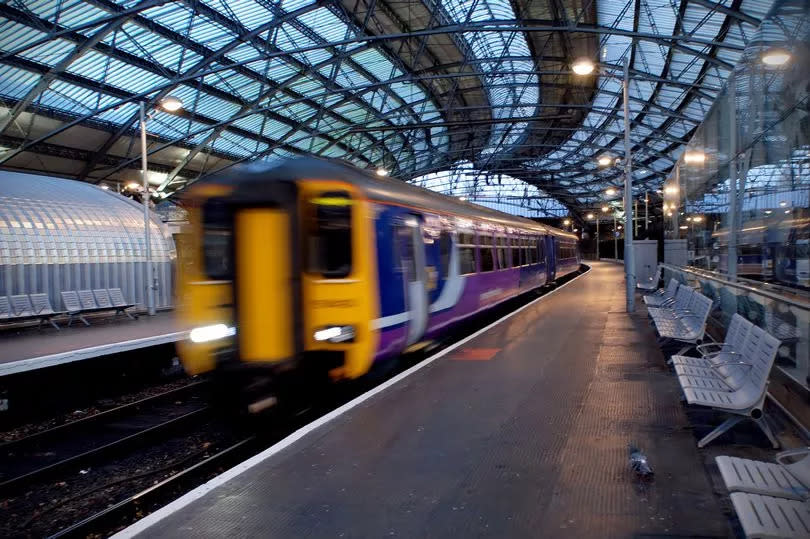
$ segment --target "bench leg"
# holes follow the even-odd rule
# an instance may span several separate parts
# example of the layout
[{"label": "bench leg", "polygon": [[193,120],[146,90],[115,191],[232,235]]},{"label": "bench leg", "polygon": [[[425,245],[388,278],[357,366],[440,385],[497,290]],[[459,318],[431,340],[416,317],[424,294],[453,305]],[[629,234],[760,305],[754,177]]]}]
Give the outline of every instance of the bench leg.
[{"label": "bench leg", "polygon": [[80,314],[79,314],[75,316],[85,324],[85,326],[90,326],[91,324]]},{"label": "bench leg", "polygon": [[[53,321],[51,317],[48,317],[44,319],[45,320],[46,321],[53,327],[58,331],[60,331],[61,328]],[[41,319],[40,320],[40,324],[43,320],[43,319]]]},{"label": "bench leg", "polygon": [[698,447],[702,448],[721,435],[732,428],[745,418],[742,416],[734,415],[730,417],[715,429],[698,442]]},{"label": "bench leg", "polygon": [[764,414],[758,418],[752,418],[756,424],[768,438],[772,444],[773,448],[776,449],[780,448],[780,445],[772,431],[770,427],[767,423]]}]

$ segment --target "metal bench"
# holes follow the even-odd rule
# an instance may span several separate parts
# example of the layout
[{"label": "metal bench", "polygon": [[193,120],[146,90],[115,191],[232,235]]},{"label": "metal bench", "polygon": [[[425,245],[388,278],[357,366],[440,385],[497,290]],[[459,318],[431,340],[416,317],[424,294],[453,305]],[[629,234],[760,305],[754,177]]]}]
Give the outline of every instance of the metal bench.
[{"label": "metal bench", "polygon": [[661,344],[665,345],[673,341],[685,344],[676,355],[681,355],[694,346],[701,343],[705,333],[707,319],[712,307],[712,300],[693,290],[686,309],[673,309],[670,314],[661,313],[654,321],[657,330],[661,338]]},{"label": "metal bench", "polygon": [[[59,331],[60,327],[52,320],[52,317],[62,313],[53,312],[46,294],[36,294],[30,297],[26,294],[15,295],[10,296],[11,309],[7,320],[16,321],[30,320],[37,319],[39,323],[37,327],[41,327],[42,322],[47,322]],[[31,301],[35,297],[36,306]]]},{"label": "metal bench", "polygon": [[739,351],[734,353],[720,354],[712,358],[716,361],[707,367],[677,364],[674,367],[682,388],[688,387],[714,389],[725,391],[734,391],[740,388],[745,381],[752,366],[752,362],[760,342],[767,333],[762,329],[752,324]]},{"label": "metal bench", "polygon": [[122,313],[132,319],[137,318],[137,314],[135,317],[126,310],[135,306],[135,304],[126,302],[123,296],[123,294],[120,288],[112,288],[108,290],[111,304],[116,310],[116,314]]},{"label": "metal bench", "polygon": [[739,519],[746,537],[752,539],[757,538],[770,539],[803,538],[810,537],[810,501],[799,501],[788,499],[741,492],[735,492],[730,495],[731,500]]},{"label": "metal bench", "polygon": [[[746,537],[781,537],[810,537],[810,448],[806,447],[782,452],[777,455],[774,463],[765,462],[726,456],[720,456],[715,459],[725,484],[731,494],[732,502],[742,525]],[[790,463],[785,461],[798,457],[798,461]]]},{"label": "metal bench", "polygon": [[7,296],[0,296],[0,321],[9,319],[9,318],[13,317],[9,300]]},{"label": "metal bench", "polygon": [[80,319],[87,327],[91,324],[81,315],[84,311],[77,292],[75,291],[62,291],[61,294],[66,313],[69,315],[68,326],[71,326],[74,317]]},{"label": "metal bench", "polygon": [[672,320],[676,319],[678,313],[687,313],[689,306],[695,291],[687,286],[680,286],[675,294],[674,301],[666,306],[652,307],[648,307],[648,313],[656,325],[661,322],[668,320]]},{"label": "metal bench", "polygon": [[647,292],[654,291],[658,288],[658,284],[661,278],[662,269],[660,265],[659,265],[653,277],[651,277],[648,281],[644,282],[640,281],[636,284],[637,288],[643,292]]},{"label": "metal bench", "polygon": [[[784,451],[776,455],[774,463],[759,461],[728,456],[717,456],[715,460],[728,490],[732,492],[741,492],[804,501],[810,499],[810,447],[806,447]],[[799,457],[796,462],[788,463],[786,459],[791,459]]]},{"label": "metal bench", "polygon": [[38,293],[36,294],[31,294],[30,297],[35,314],[40,317],[40,325],[44,321],[50,324],[58,330],[61,328],[51,319],[54,317],[65,313],[56,311],[51,306],[48,294],[44,293]]},{"label": "metal bench", "polygon": [[655,292],[654,293],[643,296],[643,300],[648,307],[658,307],[666,305],[674,301],[675,296],[679,286],[678,281],[673,278],[668,283],[666,287]]},{"label": "metal bench", "polygon": [[766,422],[763,406],[766,395],[769,375],[780,344],[779,340],[755,325],[749,332],[746,342],[745,349],[741,352],[745,359],[723,366],[737,370],[727,376],[726,389],[716,389],[692,387],[682,387],[687,404],[708,407],[733,415],[697,443],[699,447],[703,447],[744,419],[749,418],[764,432],[776,449],[780,446]]},{"label": "metal bench", "polygon": [[735,313],[732,318],[725,336],[725,340],[721,343],[714,342],[701,344],[695,347],[701,357],[695,357],[676,355],[672,356],[668,363],[676,366],[680,365],[698,368],[711,368],[715,365],[734,358],[742,349],[749,331],[754,325],[740,315]]}]

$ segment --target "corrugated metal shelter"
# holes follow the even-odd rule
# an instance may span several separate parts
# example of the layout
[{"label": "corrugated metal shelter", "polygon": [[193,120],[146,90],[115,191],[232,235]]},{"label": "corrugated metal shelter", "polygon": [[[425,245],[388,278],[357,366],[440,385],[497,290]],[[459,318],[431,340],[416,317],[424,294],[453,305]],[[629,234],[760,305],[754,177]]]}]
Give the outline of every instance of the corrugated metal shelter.
[{"label": "corrugated metal shelter", "polygon": [[[86,183],[42,176],[0,171],[0,295],[47,292],[54,309],[62,309],[60,291],[71,290],[120,287],[128,301],[145,304],[144,274],[146,261],[142,206],[122,196]],[[167,307],[173,304],[173,268],[176,255],[173,239],[165,226],[153,216],[151,224],[152,257],[155,270],[157,307]]]}]

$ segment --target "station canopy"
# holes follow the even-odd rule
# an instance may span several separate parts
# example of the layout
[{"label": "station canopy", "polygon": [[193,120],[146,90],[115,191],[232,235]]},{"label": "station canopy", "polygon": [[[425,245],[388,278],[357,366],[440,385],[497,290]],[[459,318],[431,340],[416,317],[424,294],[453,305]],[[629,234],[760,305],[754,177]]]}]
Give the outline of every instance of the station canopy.
[{"label": "station canopy", "polygon": [[[163,197],[210,173],[250,160],[272,161],[305,154],[335,158],[452,194],[555,214],[592,209],[606,189],[623,183],[618,161],[623,157],[622,66],[628,56],[634,183],[638,192],[659,188],[773,3],[765,0],[347,0],[9,0],[0,4],[0,166],[111,184],[138,181],[140,168],[139,103],[144,102],[147,113],[149,180]],[[590,76],[572,73],[572,64],[585,57],[598,65]],[[173,112],[164,108],[169,97],[183,105]],[[613,159],[613,166],[599,166],[598,159]]]}]

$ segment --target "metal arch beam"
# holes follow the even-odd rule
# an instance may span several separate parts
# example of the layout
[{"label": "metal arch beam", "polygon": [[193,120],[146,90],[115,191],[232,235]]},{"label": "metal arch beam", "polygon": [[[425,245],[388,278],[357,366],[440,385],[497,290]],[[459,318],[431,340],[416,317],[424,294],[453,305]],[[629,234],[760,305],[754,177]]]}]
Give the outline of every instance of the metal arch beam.
[{"label": "metal arch beam", "polygon": [[[145,28],[158,33],[163,37],[186,48],[190,48],[204,58],[184,74],[177,75],[151,102],[156,101],[169,93],[168,88],[179,85],[179,81],[189,73],[202,77],[201,69],[241,44],[241,39],[249,41],[259,50],[268,46],[267,42],[258,40],[258,36],[298,17],[329,4],[324,0],[318,0],[312,4],[281,15],[271,21],[252,30],[248,30],[231,21],[231,30],[240,37],[215,51],[181,36],[149,19],[138,17],[135,22]],[[207,10],[206,14],[209,18],[218,17],[217,22],[227,27],[227,22],[231,20],[223,17],[203,4],[194,3],[188,9],[197,10]],[[130,122],[126,122],[102,147],[102,151],[108,151],[136,119],[134,115]],[[121,9],[116,5],[107,0],[89,0],[103,9],[112,10]],[[223,93],[217,88],[206,85],[206,93],[221,97],[226,100],[234,101],[233,97],[228,95],[217,95]],[[240,69],[242,74],[262,84],[268,81],[250,70]],[[350,123],[348,119],[329,111],[329,114],[339,121]],[[94,163],[90,162],[83,172],[85,176],[93,169]],[[296,92],[284,91],[294,98],[302,97]],[[226,66],[237,65],[235,62],[223,62]],[[277,89],[283,87],[274,81]],[[317,109],[316,102],[309,105]],[[325,132],[322,137],[331,138]],[[237,102],[241,107],[245,104],[241,102]]]},{"label": "metal arch beam", "polygon": [[0,55],[0,61],[17,56],[21,53],[59,38],[66,34],[77,32],[103,25],[118,18],[132,16],[148,9],[168,3],[171,0],[144,0],[131,8],[123,8],[118,12],[69,27],[59,31],[51,32],[45,37],[27,43],[17,48]]},{"label": "metal arch beam", "polygon": [[[48,72],[41,75],[37,84],[26,93],[6,115],[0,122],[0,135],[2,135],[11,123],[39,97],[50,85],[56,79],[74,62],[80,58],[88,51],[94,47],[109,34],[116,31],[128,20],[135,15],[131,15],[113,20],[82,43],[76,44],[73,51],[51,68]],[[150,1],[149,5],[155,3]]]},{"label": "metal arch beam", "polygon": [[[198,3],[193,0],[180,0],[191,8],[203,13],[205,17],[226,27],[239,36],[250,36],[242,39],[249,43],[257,50],[264,49],[284,53],[286,52],[263,40],[257,34],[243,27],[240,22],[232,20],[204,4]],[[320,74],[318,70],[314,70],[308,65],[294,58],[293,53],[287,53],[284,60],[296,66],[302,72],[306,72],[320,81],[326,89],[330,83],[329,78]],[[297,29],[314,41],[314,37],[307,28],[298,21],[298,14],[294,17],[288,17],[289,13],[278,11],[278,19],[285,19],[288,24],[295,25]],[[348,96],[351,100],[373,112],[373,106],[356,96]],[[324,42],[321,38],[318,50],[333,48],[330,43]],[[341,56],[334,55],[323,65],[327,66],[336,62]],[[343,87],[339,87],[331,91],[335,93],[344,93]],[[371,80],[377,80],[370,72],[367,76]],[[351,62],[355,66],[364,71],[357,63]],[[402,99],[396,96],[398,102],[405,103]],[[324,5],[318,7],[328,7],[329,4]],[[317,109],[317,103],[312,107]],[[344,57],[343,61],[347,61]]]},{"label": "metal arch beam", "polygon": [[[146,99],[153,102],[168,94],[168,88],[176,86],[172,80],[169,83],[137,94],[130,98],[80,117],[80,121],[120,105],[125,102]],[[98,161],[98,156],[106,154],[115,142],[128,131],[137,119],[137,113],[128,121],[124,122],[114,134],[109,138],[98,152],[89,162],[80,175],[81,180],[86,177]],[[96,42],[96,48],[101,47],[101,53],[109,56],[113,56],[126,63],[133,64],[162,76],[167,74],[158,71],[156,67],[122,51],[116,51],[107,46]],[[33,22],[30,18],[8,7],[0,6],[0,11],[3,15],[27,24]],[[229,101],[234,101],[234,97],[217,88],[206,86],[206,92]],[[70,122],[61,128],[41,137],[33,142],[41,142],[77,124],[77,122]],[[229,50],[235,47],[237,42],[231,42],[215,52],[211,52],[209,56],[222,56]],[[63,33],[78,43],[83,43],[86,38],[74,33]],[[0,158],[0,163],[12,158],[18,153],[25,150],[25,146],[17,151],[9,153]],[[195,69],[207,64],[204,58],[179,78],[186,76]],[[273,118],[297,128],[297,123],[285,117]],[[146,19],[139,19],[138,23],[145,24],[148,29],[156,25]],[[104,7],[116,8],[116,6],[109,6],[105,0],[90,0]],[[59,28],[59,27],[39,18],[38,22],[46,27]],[[184,46],[189,45],[181,39],[164,36]],[[273,21],[274,24],[282,24],[287,17],[283,17]],[[83,84],[88,88],[97,90],[97,84]],[[157,96],[149,97],[155,91],[159,92]],[[348,119],[337,117],[344,122],[349,123]],[[318,134],[328,139],[328,134]],[[247,138],[253,138],[257,135],[252,134]],[[311,5],[301,9],[311,9]],[[275,142],[268,139],[268,143]],[[213,57],[208,59],[213,62]]]},{"label": "metal arch beam", "polygon": [[734,9],[710,0],[688,0],[689,3],[703,6],[713,11],[717,11],[737,20],[751,25],[756,27],[760,25],[762,21],[761,20],[738,9]]},{"label": "metal arch beam", "polygon": [[[658,83],[649,100],[636,117],[641,119],[649,113],[649,106],[653,104],[658,94],[666,82]],[[703,96],[699,93],[695,93],[694,88],[688,90],[687,95],[679,104],[675,111],[679,113],[684,108],[693,102],[694,98],[690,98],[690,94],[707,98],[713,101],[715,97],[709,96]],[[681,10],[677,19],[675,31],[677,32],[685,14],[686,2],[681,5]],[[718,35],[726,36],[731,20],[730,17],[726,17]],[[671,66],[672,56],[672,49],[669,49],[667,57],[664,64],[664,73],[668,73]],[[649,135],[645,135],[640,141],[633,141],[633,147],[642,146],[653,138]],[[708,63],[704,62],[696,79],[700,80],[704,77],[708,67]],[[674,122],[674,117],[668,117],[662,124],[659,130],[665,129]],[[621,137],[614,136],[614,140],[607,145],[612,146],[619,142]],[[741,0],[734,0],[733,7],[739,7]],[[695,131],[695,126],[686,135],[688,136]],[[680,144],[685,145],[688,140]]]}]

